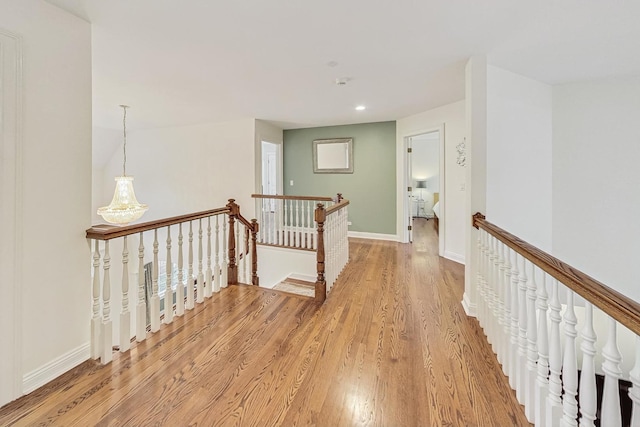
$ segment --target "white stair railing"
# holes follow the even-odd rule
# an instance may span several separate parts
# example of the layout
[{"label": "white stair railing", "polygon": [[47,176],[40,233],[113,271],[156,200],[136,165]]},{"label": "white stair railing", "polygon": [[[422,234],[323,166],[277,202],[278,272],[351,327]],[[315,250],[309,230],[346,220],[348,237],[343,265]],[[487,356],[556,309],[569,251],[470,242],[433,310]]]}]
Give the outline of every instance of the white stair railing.
[{"label": "white stair railing", "polygon": [[[478,267],[476,275],[478,320],[495,352],[519,401],[523,406],[528,420],[538,426],[614,426],[629,425],[640,427],[640,304],[606,286],[585,274],[485,220],[484,216],[477,214],[473,217],[478,233],[474,249]],[[623,384],[630,387],[625,397]],[[605,384],[600,391],[597,384]]]},{"label": "white stair railing", "polygon": [[266,245],[316,251],[317,247],[316,225],[314,219],[314,213],[318,203],[323,203],[325,207],[329,207],[342,198],[340,194],[335,198],[319,196],[293,196],[252,194],[255,200],[257,213],[261,224],[258,236],[258,243]]},{"label": "white stair railing", "polygon": [[348,231],[348,200],[342,199],[336,204],[326,209],[322,203],[318,204],[314,215],[317,226],[317,238],[318,242],[317,255],[317,277],[315,289],[315,299],[320,302],[324,301],[337,279],[349,260]]},{"label": "white stair railing", "polygon": [[[258,284],[256,251],[255,247],[258,225],[256,220],[250,222],[243,218],[237,204],[231,199],[226,207],[136,225],[122,226],[101,225],[90,228],[86,233],[92,247],[91,357],[107,364],[113,359],[114,342],[121,353],[131,349],[131,341],[134,336],[137,342],[144,341],[148,333],[158,332],[162,323],[167,324],[174,322],[174,316],[184,316],[185,310],[190,310],[225,287],[228,281],[237,284],[238,268],[243,283]],[[138,247],[137,271],[132,271],[129,248]],[[184,237],[183,230],[188,230],[188,244],[186,269],[183,251]],[[152,261],[145,270],[145,247],[152,247]],[[123,278],[118,282],[113,280],[120,265]],[[121,254],[121,263],[112,262],[112,254]],[[197,239],[197,261],[194,257],[194,231]],[[160,242],[165,242],[164,258],[160,256]],[[137,292],[131,292],[130,283],[137,283]],[[228,237],[236,234],[242,237],[232,242]],[[130,310],[129,306],[136,306],[135,310]],[[198,268],[194,273],[194,262]],[[130,279],[137,274],[135,280]]]}]

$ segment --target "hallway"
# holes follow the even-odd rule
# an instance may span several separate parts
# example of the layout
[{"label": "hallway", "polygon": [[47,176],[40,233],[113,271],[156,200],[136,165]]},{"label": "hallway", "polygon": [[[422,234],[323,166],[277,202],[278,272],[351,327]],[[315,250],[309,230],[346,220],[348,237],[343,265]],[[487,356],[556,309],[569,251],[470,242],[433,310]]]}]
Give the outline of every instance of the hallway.
[{"label": "hallway", "polygon": [[310,299],[248,286],[230,286],[207,302],[133,348],[129,354],[116,356],[112,364],[103,366],[91,361],[26,397],[0,409],[0,425],[126,425],[283,426],[298,425],[339,426],[367,425],[378,426],[496,426],[529,425],[475,320],[467,318],[460,304],[463,290],[463,266],[437,256],[437,238],[431,221],[417,220],[414,244],[351,239],[351,260],[323,306],[318,308]]}]

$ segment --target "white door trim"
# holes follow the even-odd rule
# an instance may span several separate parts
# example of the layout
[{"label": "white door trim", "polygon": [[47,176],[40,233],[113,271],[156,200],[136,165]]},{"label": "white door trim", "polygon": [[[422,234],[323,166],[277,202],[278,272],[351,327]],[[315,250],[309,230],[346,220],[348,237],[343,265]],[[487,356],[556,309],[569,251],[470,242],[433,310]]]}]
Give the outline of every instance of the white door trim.
[{"label": "white door trim", "polygon": [[2,324],[4,344],[0,347],[0,406],[22,395],[22,332],[21,328],[22,304],[22,163],[22,96],[23,92],[22,71],[22,40],[20,36],[0,29],[0,190],[0,234],[2,238],[0,245],[0,294],[8,304],[4,304],[0,318]]}]

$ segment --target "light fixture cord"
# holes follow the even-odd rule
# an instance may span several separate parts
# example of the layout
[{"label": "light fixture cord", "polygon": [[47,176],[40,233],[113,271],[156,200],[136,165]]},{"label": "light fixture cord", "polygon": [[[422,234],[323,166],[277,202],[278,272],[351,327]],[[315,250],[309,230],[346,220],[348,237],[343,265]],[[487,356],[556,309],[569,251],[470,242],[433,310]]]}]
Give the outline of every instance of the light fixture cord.
[{"label": "light fixture cord", "polygon": [[126,176],[126,141],[127,143],[126,136],[126,114],[127,106],[122,105],[123,111],[124,109],[123,120],[123,142],[124,140],[123,147],[123,154],[124,152],[123,161],[123,176]]}]

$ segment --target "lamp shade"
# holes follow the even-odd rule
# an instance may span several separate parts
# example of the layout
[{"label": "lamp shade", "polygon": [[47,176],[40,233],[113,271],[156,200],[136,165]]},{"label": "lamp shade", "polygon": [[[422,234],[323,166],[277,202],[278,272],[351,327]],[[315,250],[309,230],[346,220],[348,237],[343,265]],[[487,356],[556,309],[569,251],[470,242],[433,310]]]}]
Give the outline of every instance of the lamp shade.
[{"label": "lamp shade", "polygon": [[416,183],[416,188],[422,189],[426,189],[427,187],[427,181],[425,180],[417,180]]},{"label": "lamp shade", "polygon": [[125,225],[140,218],[148,209],[147,204],[140,204],[136,198],[133,186],[133,176],[119,176],[115,178],[116,183],[116,187],[113,198],[109,206],[103,207],[98,209],[97,213],[103,217],[108,223]]}]

